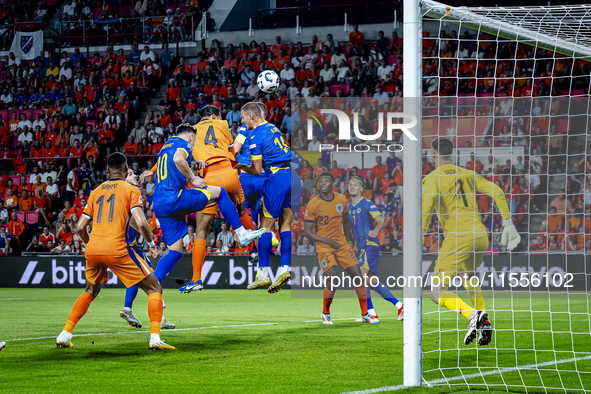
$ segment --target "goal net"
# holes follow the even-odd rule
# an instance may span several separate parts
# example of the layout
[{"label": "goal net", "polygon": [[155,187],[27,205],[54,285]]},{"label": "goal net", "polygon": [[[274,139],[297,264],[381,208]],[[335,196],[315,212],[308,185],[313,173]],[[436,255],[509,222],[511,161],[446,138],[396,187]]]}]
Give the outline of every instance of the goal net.
[{"label": "goal net", "polygon": [[[589,144],[589,98],[591,59],[591,5],[567,6],[492,8],[456,8],[428,0],[422,2],[423,58],[422,73],[423,105],[422,140],[425,164],[431,160],[430,143],[436,136],[447,136],[455,142],[452,163],[473,170],[502,189],[507,199],[514,223],[523,241],[511,254],[501,245],[502,219],[492,199],[480,193],[475,197],[487,233],[489,246],[482,263],[475,272],[493,329],[492,341],[486,346],[480,346],[477,340],[466,346],[464,342],[468,319],[425,298],[423,305],[423,378],[426,385],[466,386],[470,389],[536,392],[591,392],[591,326],[589,292],[591,273],[591,163],[587,155]],[[432,272],[444,238],[440,224],[434,215],[425,238],[424,265]],[[453,282],[449,290],[470,305],[470,295],[462,285]]]}]

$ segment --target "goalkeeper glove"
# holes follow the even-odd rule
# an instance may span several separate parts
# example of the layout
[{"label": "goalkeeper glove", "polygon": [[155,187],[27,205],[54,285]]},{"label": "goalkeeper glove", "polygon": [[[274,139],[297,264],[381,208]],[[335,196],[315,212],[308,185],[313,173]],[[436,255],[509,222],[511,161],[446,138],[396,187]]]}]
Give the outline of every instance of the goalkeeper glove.
[{"label": "goalkeeper glove", "polygon": [[510,251],[514,249],[519,245],[521,241],[521,237],[512,222],[511,218],[502,221],[504,226],[502,234],[501,245],[505,247]]}]

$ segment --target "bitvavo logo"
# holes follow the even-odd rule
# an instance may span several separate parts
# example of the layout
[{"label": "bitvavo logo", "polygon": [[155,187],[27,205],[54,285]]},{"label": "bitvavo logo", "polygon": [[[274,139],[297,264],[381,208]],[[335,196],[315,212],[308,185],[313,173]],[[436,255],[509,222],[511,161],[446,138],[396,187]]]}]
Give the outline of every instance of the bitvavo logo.
[{"label": "bitvavo logo", "polygon": [[[351,131],[352,129],[356,138],[363,141],[376,141],[383,135],[384,129],[384,112],[378,112],[378,128],[375,134],[362,134],[359,130],[359,112],[352,113],[353,117],[353,127],[351,127],[351,122],[349,117],[345,112],[334,109],[320,109],[320,115],[308,113],[307,126],[307,136],[308,140],[312,140],[314,121],[321,128],[328,128],[322,115],[327,114],[331,114],[336,117],[339,125],[338,130],[338,141],[351,141]],[[415,115],[398,112],[388,112],[386,115],[386,140],[391,141],[394,130],[399,130],[411,140],[416,142],[417,138],[409,130],[417,124],[417,119]],[[403,146],[397,143],[387,144],[370,144],[364,143],[343,146],[336,144],[320,144],[319,151],[327,150],[365,152],[372,150],[376,147],[378,152],[385,150],[392,152],[403,152]],[[394,123],[394,119],[410,119],[410,122],[404,123]]]}]

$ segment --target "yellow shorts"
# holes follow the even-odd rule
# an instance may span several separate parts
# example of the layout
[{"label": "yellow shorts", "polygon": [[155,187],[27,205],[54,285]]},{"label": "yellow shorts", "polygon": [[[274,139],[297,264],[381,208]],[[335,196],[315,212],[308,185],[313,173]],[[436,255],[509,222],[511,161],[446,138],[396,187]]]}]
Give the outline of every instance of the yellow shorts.
[{"label": "yellow shorts", "polygon": [[489,244],[488,237],[484,236],[475,239],[467,237],[446,237],[443,241],[435,267],[434,271],[434,275],[444,273],[454,275],[460,272],[473,272],[482,262],[484,255],[488,248]]},{"label": "yellow shorts", "polygon": [[334,266],[340,266],[344,271],[350,267],[358,264],[356,257],[354,252],[347,242],[340,249],[331,251],[318,251],[319,264],[324,273],[329,269]]},{"label": "yellow shorts", "polygon": [[[244,196],[239,179],[239,175],[237,170],[233,169],[231,162],[228,160],[224,160],[224,161],[212,164],[203,170],[203,177],[208,185],[222,187],[225,189],[228,195],[235,205],[238,205],[244,202]],[[209,215],[215,215],[218,210],[218,206],[217,199],[214,199],[200,212]]]},{"label": "yellow shorts", "polygon": [[153,272],[151,268],[145,260],[143,256],[139,254],[130,247],[127,247],[128,255],[118,256],[106,256],[86,255],[86,278],[90,284],[97,284],[106,283],[108,279],[107,269],[110,269],[123,283],[126,287],[130,287],[138,283]]}]

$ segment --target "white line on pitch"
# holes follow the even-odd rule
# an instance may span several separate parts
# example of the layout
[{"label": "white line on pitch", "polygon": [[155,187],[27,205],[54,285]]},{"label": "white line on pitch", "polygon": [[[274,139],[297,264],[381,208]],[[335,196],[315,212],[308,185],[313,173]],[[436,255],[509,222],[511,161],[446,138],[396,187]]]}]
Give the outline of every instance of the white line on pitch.
[{"label": "white line on pitch", "polygon": [[[197,327],[168,330],[168,332],[187,331],[197,330],[216,329],[228,328],[249,327],[293,324],[314,323],[321,322],[321,320],[308,320],[304,321],[282,322],[257,323],[234,325],[225,325],[215,326]],[[76,334],[72,336],[75,337],[102,336],[111,335],[119,335],[144,333],[149,333],[149,330],[134,330],[132,331],[105,333],[98,333]],[[4,341],[8,342],[27,341],[49,339],[53,339],[57,336],[45,336],[41,337],[9,339]],[[354,320],[357,318],[345,318],[341,319],[331,319],[334,321],[345,321]],[[381,318],[385,320],[390,318]]]},{"label": "white line on pitch", "polygon": [[[591,360],[591,355],[587,356],[551,361],[514,367],[502,368],[484,372],[458,376],[447,378],[442,378],[425,382],[430,386],[446,383],[459,380],[466,380],[486,376],[531,369],[535,369],[548,366],[585,360]],[[379,388],[347,392],[342,394],[370,394],[403,389],[409,387],[402,385],[396,386],[386,386]]]}]

